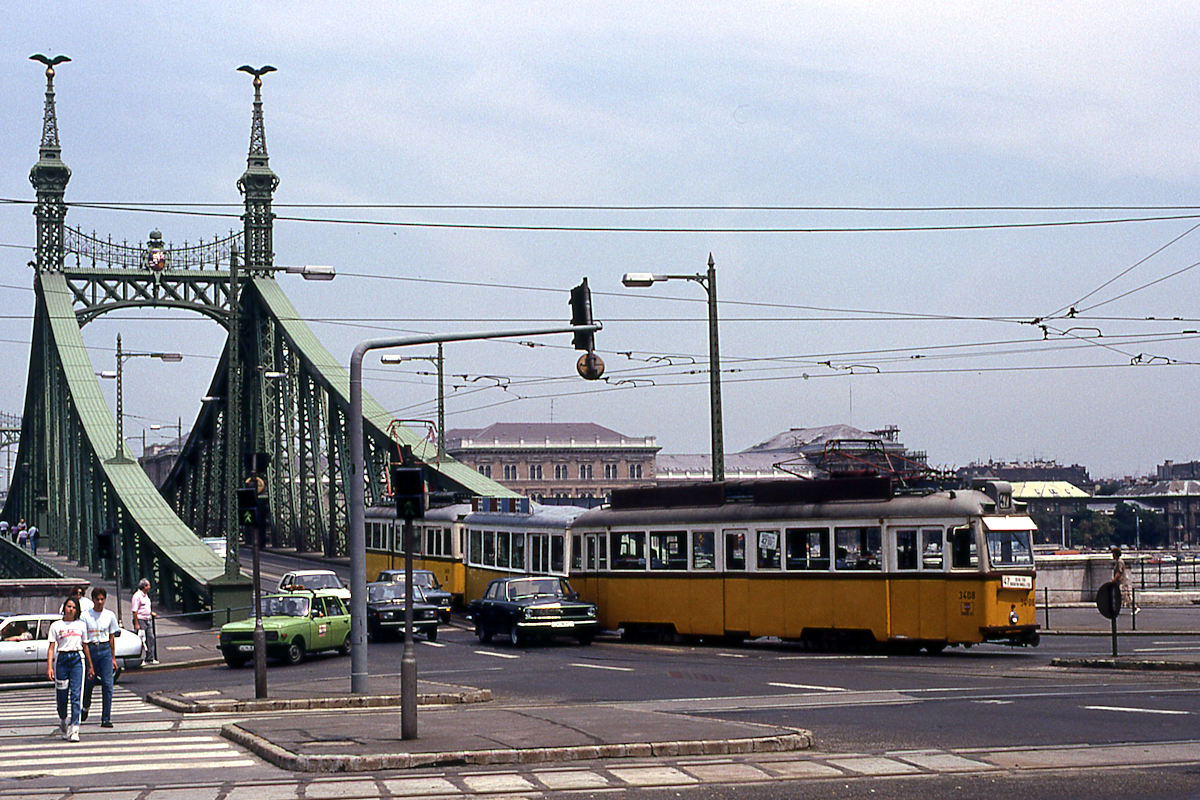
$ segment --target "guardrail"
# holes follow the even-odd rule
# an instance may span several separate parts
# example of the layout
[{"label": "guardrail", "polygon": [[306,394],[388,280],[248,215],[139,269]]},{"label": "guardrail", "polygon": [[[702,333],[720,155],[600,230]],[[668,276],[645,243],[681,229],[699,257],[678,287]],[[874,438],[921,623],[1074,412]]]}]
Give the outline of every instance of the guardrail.
[{"label": "guardrail", "polygon": [[1145,554],[1136,556],[1137,561],[1132,570],[1140,589],[1200,589],[1200,556],[1192,554],[1183,555],[1165,554],[1160,556],[1155,554]]}]

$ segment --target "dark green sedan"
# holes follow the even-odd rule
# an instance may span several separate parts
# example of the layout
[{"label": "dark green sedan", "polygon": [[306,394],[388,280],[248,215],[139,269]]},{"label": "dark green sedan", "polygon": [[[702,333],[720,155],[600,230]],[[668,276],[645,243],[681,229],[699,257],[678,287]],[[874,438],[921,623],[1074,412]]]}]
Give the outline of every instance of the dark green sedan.
[{"label": "dark green sedan", "polygon": [[[350,615],[343,600],[332,592],[302,590],[286,593],[266,595],[261,598],[262,623],[265,632],[268,657],[280,659],[290,664],[300,663],[310,653],[336,649],[342,655],[350,654]],[[223,625],[220,631],[219,647],[227,664],[232,667],[240,667],[253,657],[253,634],[255,622],[252,617]]]}]

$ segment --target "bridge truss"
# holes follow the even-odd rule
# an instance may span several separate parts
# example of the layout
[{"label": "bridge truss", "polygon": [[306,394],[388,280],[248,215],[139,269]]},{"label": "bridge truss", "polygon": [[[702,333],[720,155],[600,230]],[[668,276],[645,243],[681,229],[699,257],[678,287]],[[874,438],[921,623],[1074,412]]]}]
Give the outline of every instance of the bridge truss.
[{"label": "bridge truss", "polygon": [[[37,247],[34,324],[18,455],[2,517],[34,521],[48,546],[93,569],[118,574],[127,587],[149,576],[163,604],[189,610],[247,605],[250,587],[239,568],[235,491],[246,480],[245,454],[269,454],[265,482],[270,544],[333,556],[347,554],[347,507],[349,374],[316,339],[275,280],[271,199],[278,180],[268,165],[260,96],[261,78],[255,75],[250,154],[238,186],[245,198],[244,230],[204,243],[172,248],[155,231],[146,243],[118,242],[66,226],[65,188],[71,172],[61,160],[54,100],[54,63],[46,62],[46,104],[39,160],[29,175],[37,194]],[[161,492],[118,441],[117,425],[104,399],[80,331],[85,324],[113,310],[158,307],[185,309],[209,317],[227,330],[227,344],[198,417]],[[365,491],[368,504],[384,502],[387,466],[402,445],[427,464],[432,489],[473,495],[514,496],[511,491],[437,452],[422,435],[394,424],[380,404],[364,400]],[[201,536],[225,536],[228,556],[223,560],[200,541]],[[113,531],[114,557],[102,559],[101,532]]]}]

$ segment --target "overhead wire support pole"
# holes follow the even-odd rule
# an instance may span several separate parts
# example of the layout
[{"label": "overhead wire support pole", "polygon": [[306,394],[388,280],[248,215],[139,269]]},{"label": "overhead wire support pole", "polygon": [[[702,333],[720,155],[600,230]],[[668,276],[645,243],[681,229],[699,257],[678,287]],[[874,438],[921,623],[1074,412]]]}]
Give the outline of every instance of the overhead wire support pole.
[{"label": "overhead wire support pole", "polygon": [[[349,552],[351,567],[351,693],[367,694],[369,679],[367,668],[366,625],[365,506],[362,373],[362,362],[367,352],[378,349],[458,341],[479,340],[572,333],[593,333],[603,327],[597,323],[591,324],[449,334],[435,334],[363,340],[354,348],[350,361],[349,402],[350,474],[346,477],[345,487],[349,516]],[[408,691],[415,703],[415,674],[410,685],[402,680],[402,706]]]}]

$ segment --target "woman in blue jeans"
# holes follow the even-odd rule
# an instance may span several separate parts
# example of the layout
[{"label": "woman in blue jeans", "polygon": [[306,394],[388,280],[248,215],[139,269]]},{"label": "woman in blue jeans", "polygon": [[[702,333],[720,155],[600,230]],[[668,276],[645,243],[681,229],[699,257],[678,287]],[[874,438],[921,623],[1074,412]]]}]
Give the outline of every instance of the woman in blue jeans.
[{"label": "woman in blue jeans", "polygon": [[[79,602],[73,598],[68,598],[63,605],[63,618],[51,624],[49,631],[49,643],[47,661],[47,678],[55,682],[57,707],[63,738],[73,742],[79,742],[78,730],[81,714],[81,693],[84,676],[84,663],[88,677],[94,677],[94,671],[89,650],[84,646],[87,635],[86,625],[80,618]],[[68,720],[68,695],[70,700],[70,719]]]}]

